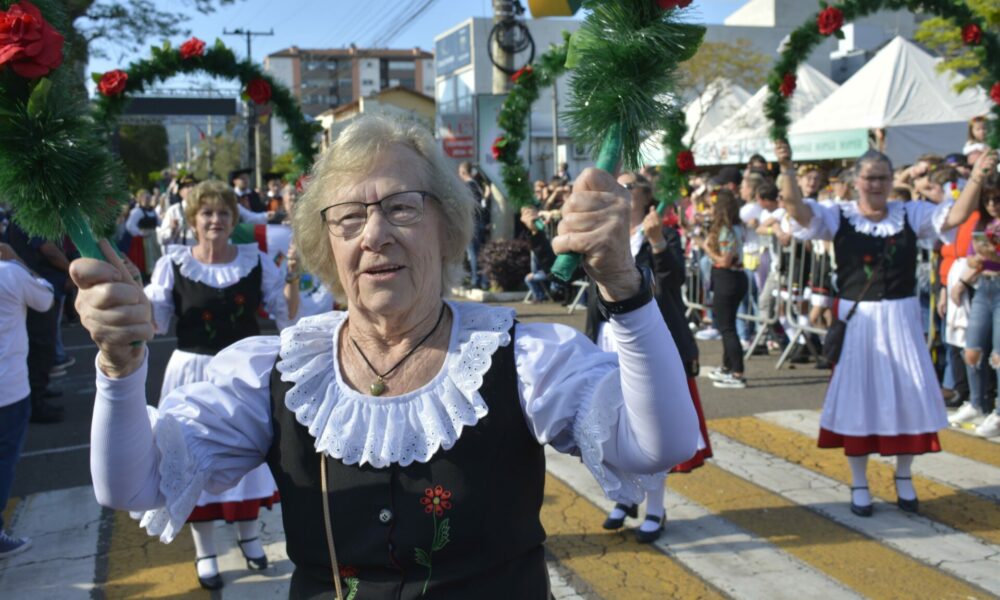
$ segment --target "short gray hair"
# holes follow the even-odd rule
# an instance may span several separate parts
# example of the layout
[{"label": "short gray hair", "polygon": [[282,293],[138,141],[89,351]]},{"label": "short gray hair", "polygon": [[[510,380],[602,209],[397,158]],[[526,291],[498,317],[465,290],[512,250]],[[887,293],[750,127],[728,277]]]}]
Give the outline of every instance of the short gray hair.
[{"label": "short gray hair", "polygon": [[333,143],[314,164],[307,184],[296,204],[293,217],[294,241],[305,266],[335,293],[343,293],[326,225],[318,212],[331,203],[331,193],[347,183],[361,179],[372,172],[380,155],[392,146],[403,146],[415,152],[423,159],[422,173],[427,189],[439,203],[444,220],[442,247],[442,293],[460,283],[464,273],[464,258],[473,233],[473,218],[475,201],[468,186],[461,181],[441,153],[436,142],[427,130],[411,121],[401,121],[382,115],[363,115],[356,118],[341,131]]}]

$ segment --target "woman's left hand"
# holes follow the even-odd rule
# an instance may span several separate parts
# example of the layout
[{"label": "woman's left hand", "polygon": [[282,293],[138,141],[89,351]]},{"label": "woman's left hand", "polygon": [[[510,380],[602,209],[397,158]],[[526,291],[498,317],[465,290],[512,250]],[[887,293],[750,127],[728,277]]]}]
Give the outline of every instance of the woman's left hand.
[{"label": "woman's left hand", "polygon": [[622,301],[637,294],[641,286],[641,276],[636,268],[629,244],[629,211],[631,199],[628,191],[618,183],[614,177],[602,170],[588,168],[580,175],[574,184],[573,192],[563,205],[557,236],[552,241],[553,251],[560,254],[574,252],[583,255],[583,266],[589,276],[598,284],[602,296],[609,301]]},{"label": "woman's left hand", "polygon": [[662,218],[660,216],[655,207],[651,206],[649,211],[644,218],[642,225],[643,231],[646,238],[651,244],[657,245],[664,242]]}]

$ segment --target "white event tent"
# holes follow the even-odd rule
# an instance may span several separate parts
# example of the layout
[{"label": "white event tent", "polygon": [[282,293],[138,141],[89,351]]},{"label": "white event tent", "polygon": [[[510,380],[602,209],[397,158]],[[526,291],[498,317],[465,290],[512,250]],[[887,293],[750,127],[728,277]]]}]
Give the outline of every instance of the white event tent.
[{"label": "white event tent", "polygon": [[883,128],[887,129],[886,152],[897,166],[912,163],[920,155],[926,153],[946,154],[961,151],[966,140],[968,120],[978,115],[986,115],[992,106],[987,96],[980,88],[970,89],[959,95],[953,90],[958,76],[948,73],[938,73],[935,68],[939,61],[913,43],[897,36],[848,81],[799,121],[793,123],[790,130],[794,153],[795,138],[801,136]]},{"label": "white event tent", "polygon": [[[737,111],[706,135],[700,136],[693,148],[697,164],[704,165],[743,164],[754,154],[772,154],[773,144],[769,134],[770,124],[764,115],[764,108],[768,95],[768,89],[765,85]],[[801,118],[838,89],[837,84],[810,65],[804,64],[797,70],[797,87],[789,105],[789,114],[793,122]]]},{"label": "white event tent", "polygon": [[705,91],[687,105],[684,109],[688,132],[684,140],[686,144],[690,143],[693,135],[697,139],[707,134],[741,108],[750,98],[750,94],[743,88],[737,84],[725,79],[717,79],[707,86]]}]

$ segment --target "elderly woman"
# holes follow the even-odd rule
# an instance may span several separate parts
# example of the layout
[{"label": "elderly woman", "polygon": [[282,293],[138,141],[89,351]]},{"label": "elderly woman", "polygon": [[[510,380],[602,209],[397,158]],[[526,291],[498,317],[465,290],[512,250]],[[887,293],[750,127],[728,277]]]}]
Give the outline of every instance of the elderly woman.
[{"label": "elderly woman", "polygon": [[[898,508],[910,512],[918,511],[918,501],[911,479],[911,466],[915,454],[941,451],[937,431],[948,425],[938,381],[921,329],[920,307],[915,296],[916,281],[917,239],[934,239],[962,224],[976,207],[984,175],[997,167],[995,152],[985,154],[958,201],[935,204],[927,202],[891,203],[886,200],[892,188],[892,165],[887,156],[872,150],[860,157],[855,168],[856,203],[826,204],[805,200],[794,177],[784,176],[782,198],[793,223],[793,233],[797,238],[833,241],[837,273],[838,295],[834,316],[848,322],[840,358],[826,394],[819,433],[819,446],[825,448],[843,447],[852,472],[851,512],[863,517],[871,516],[873,507],[867,479],[868,455],[874,453],[897,456],[895,480]],[[789,144],[778,141],[775,150],[783,172],[790,175],[794,170]]]},{"label": "elderly woman", "polygon": [[130,342],[151,337],[148,302],[113,265],[80,259],[71,269],[81,288],[78,308],[100,350],[91,464],[97,497],[103,505],[143,512],[148,531],[167,542],[175,536],[202,489],[219,494],[262,463],[270,466],[281,494],[287,552],[295,566],[290,598],[341,596],[343,585],[365,599],[505,597],[543,600],[549,597],[540,519],[545,471],[543,444],[578,454],[611,497],[631,504],[641,499],[640,476],[668,469],[695,453],[699,428],[679,355],[653,299],[648,277],[638,272],[628,246],[628,195],[608,173],[592,170],[582,174],[553,244],[557,252],[578,251],[599,288],[620,354],[602,353],[580,333],[559,325],[517,323],[512,309],[446,301],[442,294],[461,277],[462,259],[471,234],[473,201],[424,129],[378,117],[362,117],[347,127],[320,160],[294,215],[295,237],[306,267],[347,298],[348,310],[306,318],[277,337],[251,337],[224,350],[209,364],[207,381],[177,388],[168,397],[168,408],[145,418],[146,352]]},{"label": "elderly woman", "polygon": [[[159,410],[167,413],[176,402],[185,402],[182,396],[167,397],[172,390],[190,383],[204,381],[210,360],[224,348],[238,341],[260,333],[256,315],[258,306],[263,306],[282,328],[289,325],[298,304],[298,289],[255,244],[231,245],[229,239],[239,214],[235,195],[229,187],[217,181],[206,181],[195,186],[186,200],[185,222],[192,223],[196,246],[168,245],[165,255],[156,263],[150,283],[145,289],[157,333],[166,333],[173,316],[177,319],[177,346],[168,363],[162,385]],[[213,534],[215,521],[235,522],[239,543],[250,569],[258,570],[266,567],[267,559],[258,538],[258,512],[261,506],[271,507],[276,498],[276,485],[265,464],[251,470],[230,489],[218,494],[202,492],[187,519],[190,523],[196,551],[196,567],[200,584],[207,589],[219,589],[223,583],[218,570]]]}]

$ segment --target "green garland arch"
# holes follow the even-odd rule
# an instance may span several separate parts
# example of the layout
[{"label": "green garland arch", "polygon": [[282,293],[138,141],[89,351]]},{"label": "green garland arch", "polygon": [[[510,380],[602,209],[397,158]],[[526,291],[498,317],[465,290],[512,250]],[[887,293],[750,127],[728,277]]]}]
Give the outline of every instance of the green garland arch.
[{"label": "green garland arch", "polygon": [[[151,49],[152,57],[134,62],[123,71],[117,70],[102,74],[94,74],[93,78],[100,92],[95,107],[95,120],[109,130],[113,129],[132,95],[143,92],[147,86],[180,74],[203,73],[239,81],[244,90],[244,96],[257,104],[271,103],[275,114],[284,122],[291,137],[296,165],[302,174],[312,167],[317,151],[312,138],[321,131],[319,126],[306,120],[297,102],[286,87],[275,81],[256,64],[246,60],[239,61],[233,52],[219,39],[206,51],[204,42],[194,37],[177,49],[173,49],[169,41]],[[127,76],[122,81],[120,73]],[[105,93],[108,87],[112,93]]]},{"label": "green garland arch", "polygon": [[951,20],[963,29],[963,38],[967,44],[973,46],[982,63],[987,67],[990,75],[983,84],[995,104],[987,141],[992,148],[1000,148],[1000,38],[995,32],[986,30],[983,20],[963,2],[954,0],[844,0],[832,6],[820,1],[821,10],[811,19],[791,33],[786,47],[768,78],[769,96],[765,105],[765,113],[771,124],[771,139],[786,139],[790,122],[788,104],[795,87],[795,74],[801,62],[805,60],[816,46],[829,36],[843,37],[841,26],[883,9],[895,10],[906,9],[934,14]]}]

